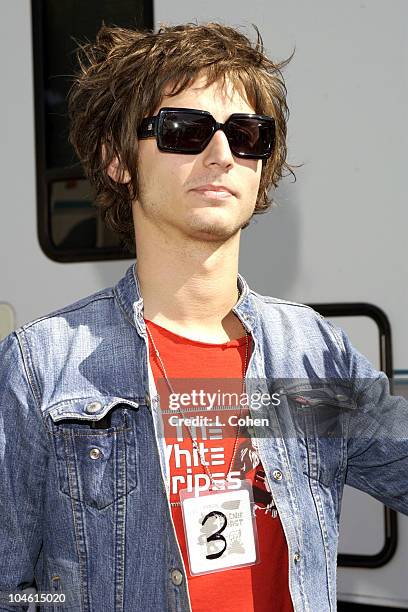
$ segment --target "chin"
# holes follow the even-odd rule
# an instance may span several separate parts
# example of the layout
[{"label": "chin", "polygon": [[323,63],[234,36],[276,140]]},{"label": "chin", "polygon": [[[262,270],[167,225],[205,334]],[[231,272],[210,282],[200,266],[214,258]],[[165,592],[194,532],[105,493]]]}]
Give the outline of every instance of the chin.
[{"label": "chin", "polygon": [[244,224],[248,222],[252,215],[252,209],[244,216],[241,210],[239,216],[229,207],[220,208],[215,206],[208,208],[208,207],[197,209],[190,209],[189,213],[182,223],[184,231],[192,237],[202,237],[208,240],[226,240],[237,234]]},{"label": "chin", "polygon": [[242,225],[242,223],[235,223],[235,225],[219,223],[210,223],[198,223],[190,226],[188,233],[193,237],[200,237],[210,241],[223,241],[227,240],[239,232]]}]

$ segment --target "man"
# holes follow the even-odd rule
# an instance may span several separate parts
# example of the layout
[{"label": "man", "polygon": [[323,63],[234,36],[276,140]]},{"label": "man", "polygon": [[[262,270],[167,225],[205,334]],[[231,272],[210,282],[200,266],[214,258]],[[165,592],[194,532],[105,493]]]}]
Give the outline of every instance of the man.
[{"label": "man", "polygon": [[1,490],[0,584],[4,602],[0,610],[11,610],[10,595],[36,584],[38,593],[71,611],[108,611],[327,611],[336,609],[336,562],[339,510],[345,481],[407,514],[408,403],[389,394],[387,379],[351,346],[347,337],[307,306],[257,294],[238,273],[239,237],[253,215],[268,209],[267,189],[278,182],[286,165],[286,92],[279,68],[264,55],[261,40],[255,45],[235,29],[212,23],[161,28],[157,34],[102,27],[95,43],[84,46],[80,73],[70,93],[71,140],[96,190],[96,199],[108,224],[137,247],[137,261],[118,284],[22,327],[0,344]]}]

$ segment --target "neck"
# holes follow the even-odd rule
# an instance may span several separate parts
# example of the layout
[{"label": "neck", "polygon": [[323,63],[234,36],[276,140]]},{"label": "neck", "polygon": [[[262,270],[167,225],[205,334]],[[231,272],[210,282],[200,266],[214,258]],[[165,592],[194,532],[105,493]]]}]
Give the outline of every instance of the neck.
[{"label": "neck", "polygon": [[182,249],[166,244],[160,244],[159,253],[155,241],[137,243],[137,274],[144,305],[144,317],[174,332],[196,340],[215,342],[222,342],[244,336],[245,331],[239,320],[231,310],[238,300],[237,276],[238,272],[239,238],[238,233],[225,243],[215,246],[210,243],[203,243],[193,249]]}]

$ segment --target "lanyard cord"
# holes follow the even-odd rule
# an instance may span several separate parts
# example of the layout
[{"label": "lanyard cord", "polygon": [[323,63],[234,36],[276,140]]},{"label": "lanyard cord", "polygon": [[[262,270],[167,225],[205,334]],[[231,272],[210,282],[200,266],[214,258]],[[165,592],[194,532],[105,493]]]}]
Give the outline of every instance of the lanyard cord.
[{"label": "lanyard cord", "polygon": [[[212,489],[217,489],[216,482],[204,461],[201,451],[196,440],[193,436],[190,427],[186,425],[192,440],[192,443],[198,454],[202,466],[210,479],[212,485]],[[169,380],[161,357],[147,324],[146,323],[146,328],[152,343],[156,355],[159,361],[167,384],[172,394],[175,393],[173,388]],[[245,376],[247,364],[248,352],[248,337],[249,335],[247,330],[245,330],[246,346],[245,359],[242,382],[242,395],[245,388]],[[232,455],[229,467],[227,471],[227,475],[230,472],[235,456],[239,434],[241,426],[238,424]],[[178,409],[183,418],[185,418],[180,406]],[[180,505],[180,502],[172,502],[171,505]],[[240,402],[240,408],[239,417],[241,416],[242,406]]]}]

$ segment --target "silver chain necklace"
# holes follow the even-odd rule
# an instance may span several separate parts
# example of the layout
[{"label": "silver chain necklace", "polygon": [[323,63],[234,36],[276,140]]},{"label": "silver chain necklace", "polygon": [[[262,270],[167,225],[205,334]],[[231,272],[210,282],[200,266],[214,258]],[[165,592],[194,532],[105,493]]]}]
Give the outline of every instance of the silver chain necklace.
[{"label": "silver chain necklace", "polygon": [[[186,425],[187,428],[191,437],[193,446],[198,454],[202,466],[206,472],[211,482],[213,490],[217,488],[216,482],[204,461],[201,451],[196,440],[193,436],[190,427]],[[146,328],[152,343],[156,355],[160,363],[167,384],[172,394],[175,392],[169,380],[161,357],[148,326],[146,323]],[[245,376],[247,364],[248,352],[248,339],[249,335],[247,330],[245,329],[246,347],[245,359],[242,382],[242,394],[244,393],[245,385]],[[230,472],[235,456],[237,444],[241,427],[238,420],[238,425],[230,464],[226,474]],[[181,505],[181,502],[171,502],[171,506],[176,506]],[[242,405],[240,404],[239,418],[241,417],[242,409]],[[184,419],[184,414],[180,407],[178,410]]]}]

